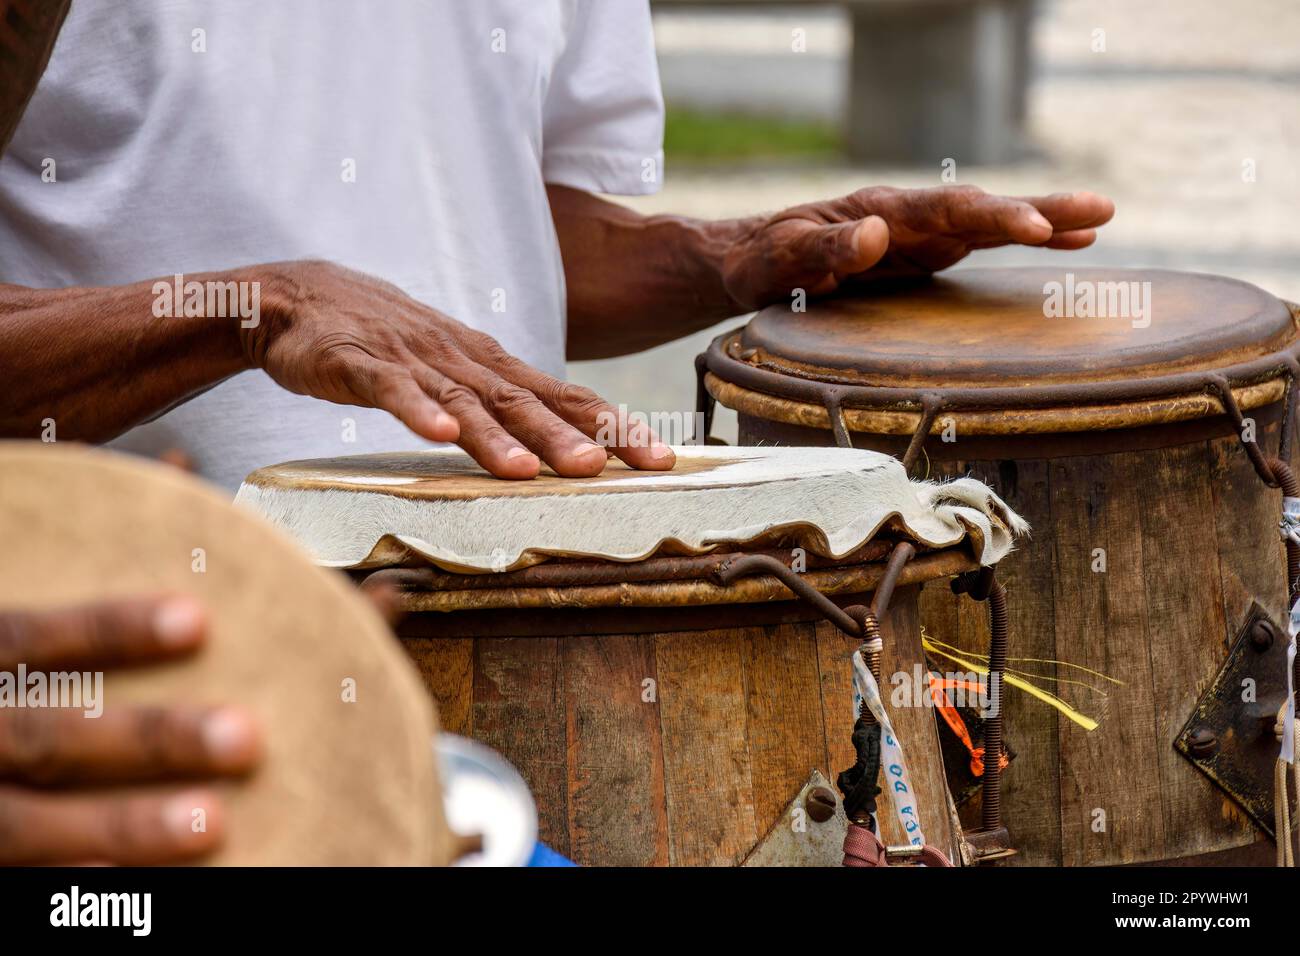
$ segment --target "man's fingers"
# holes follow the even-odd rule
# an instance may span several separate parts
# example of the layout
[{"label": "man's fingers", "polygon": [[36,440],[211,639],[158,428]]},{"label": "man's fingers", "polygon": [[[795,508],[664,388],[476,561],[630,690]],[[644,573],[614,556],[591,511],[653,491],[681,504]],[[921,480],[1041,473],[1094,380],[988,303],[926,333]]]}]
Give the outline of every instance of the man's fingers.
[{"label": "man's fingers", "polygon": [[1023,197],[1023,201],[1032,205],[1050,222],[1057,233],[1086,229],[1094,229],[1110,221],[1115,211],[1114,203],[1109,198],[1085,191],[1070,193],[1058,193],[1043,197]]},{"label": "man's fingers", "polygon": [[0,865],[80,863],[87,861],[125,865],[149,865],[181,862],[209,853],[221,843],[223,826],[222,808],[214,794],[203,790],[164,794],[134,795],[62,796],[0,786]]},{"label": "man's fingers", "polygon": [[881,260],[889,246],[889,228],[881,217],[872,215],[860,220],[823,225],[800,220],[800,228],[789,238],[789,250],[799,265],[799,271],[808,275],[807,293],[821,296],[834,290],[842,278],[866,271]]},{"label": "man's fingers", "polygon": [[33,670],[66,668],[81,670],[162,659],[192,652],[204,638],[207,618],[200,603],[189,597],[175,596],[128,599],[39,611],[25,610],[0,612],[0,670],[13,670],[20,662]]},{"label": "man's fingers", "polygon": [[487,414],[511,436],[545,462],[559,475],[567,477],[589,477],[599,474],[605,467],[608,455],[603,445],[593,441],[594,431],[583,428],[547,398],[560,383],[511,355],[488,335],[474,331],[467,339],[465,356],[448,362],[444,359],[441,370],[473,393]]},{"label": "man's fingers", "polygon": [[608,457],[605,449],[554,412],[531,390],[504,379],[492,372],[486,370],[473,385],[485,409],[511,434],[548,464],[557,474],[567,477],[589,477],[600,473],[604,468]]},{"label": "man's fingers", "polygon": [[98,718],[87,718],[80,708],[0,709],[0,778],[40,786],[57,786],[67,784],[137,782],[166,779],[243,775],[252,769],[260,755],[260,738],[255,724],[244,712],[230,708],[191,710],[140,707],[105,710]]},{"label": "man's fingers", "polygon": [[982,193],[955,193],[947,194],[946,225],[951,232],[964,235],[995,238],[1004,237],[1013,242],[1030,245],[1042,245],[1050,239],[1053,233],[1053,224],[1030,203],[1022,200]]},{"label": "man's fingers", "polygon": [[677,464],[675,454],[645,421],[629,414],[626,408],[616,408],[585,387],[553,380],[538,386],[539,394],[557,413],[630,466],[642,470],[669,470]]},{"label": "man's fingers", "polygon": [[457,419],[460,425],[458,444],[490,473],[499,478],[515,480],[526,480],[536,477],[540,468],[540,460],[486,411],[473,390],[427,367],[416,371],[415,376],[420,385]]},{"label": "man's fingers", "polygon": [[670,470],[676,463],[675,455],[645,422],[630,418],[626,410],[615,407],[588,388],[558,380],[516,359],[499,370],[510,381],[534,394],[557,415],[595,443],[608,449],[631,467],[646,470]]},{"label": "man's fingers", "polygon": [[1096,229],[1087,228],[1057,232],[1045,245],[1048,249],[1073,250],[1084,248],[1094,243],[1097,237]]},{"label": "man's fingers", "polygon": [[342,374],[352,392],[372,406],[388,411],[419,436],[432,441],[457,441],[461,423],[418,384],[410,369],[399,365],[356,356],[351,358],[343,369]]}]

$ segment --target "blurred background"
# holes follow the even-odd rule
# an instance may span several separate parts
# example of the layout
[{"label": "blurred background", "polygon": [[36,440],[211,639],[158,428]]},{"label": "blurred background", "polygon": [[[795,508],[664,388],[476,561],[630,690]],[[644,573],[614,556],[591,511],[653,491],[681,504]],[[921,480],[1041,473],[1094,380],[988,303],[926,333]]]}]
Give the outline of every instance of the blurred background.
[{"label": "blurred background", "polygon": [[[928,187],[953,181],[1013,195],[1089,189],[1112,196],[1119,211],[1093,248],[1074,254],[1018,248],[978,252],[966,264],[1032,265],[1059,262],[1204,271],[1240,278],[1296,302],[1300,295],[1300,1],[1280,0],[844,0],[840,3],[654,0],[656,38],[667,110],[665,188],[654,197],[616,199],[640,210],[714,218],[768,211],[873,185]],[[743,317],[640,356],[570,364],[569,376],[636,412],[690,412],[694,404],[694,357],[711,338],[746,321]],[[734,443],[735,415],[721,408],[713,433]]]}]

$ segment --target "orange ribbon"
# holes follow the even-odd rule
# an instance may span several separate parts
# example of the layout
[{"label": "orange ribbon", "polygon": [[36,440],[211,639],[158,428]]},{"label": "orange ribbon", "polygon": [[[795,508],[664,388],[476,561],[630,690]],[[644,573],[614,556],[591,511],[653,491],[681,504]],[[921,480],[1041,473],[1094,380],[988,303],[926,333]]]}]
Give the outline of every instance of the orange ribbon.
[{"label": "orange ribbon", "polygon": [[[984,688],[977,682],[961,680],[939,680],[933,672],[927,672],[930,684],[930,689],[934,704],[950,728],[967,749],[971,756],[970,767],[973,777],[982,777],[984,773],[984,748],[974,746],[967,727],[957,711],[949,702],[946,691],[959,688],[979,694]],[[1005,751],[1000,756],[1000,768],[1005,769],[1010,763]]]}]

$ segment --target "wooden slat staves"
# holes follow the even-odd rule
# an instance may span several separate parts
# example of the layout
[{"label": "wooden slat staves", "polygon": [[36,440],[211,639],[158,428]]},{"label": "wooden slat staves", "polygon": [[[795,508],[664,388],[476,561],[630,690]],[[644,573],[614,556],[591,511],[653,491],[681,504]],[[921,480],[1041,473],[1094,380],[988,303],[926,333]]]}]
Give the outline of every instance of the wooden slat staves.
[{"label": "wooden slat staves", "polygon": [[[998,580],[1008,589],[1009,657],[1038,659],[1009,662],[1012,668],[1050,678],[1062,676],[1054,665],[1036,662],[1059,659],[1056,629],[1058,612],[1053,601],[1055,568],[1056,529],[1051,518],[1052,489],[1047,461],[1006,462],[998,473],[999,486],[1009,488],[1009,504],[1030,522],[1034,551],[1014,552],[997,567]],[[1009,687],[1005,696],[1007,737],[1017,756],[1004,775],[1002,797],[1003,817],[1018,853],[1012,862],[1029,866],[1057,865],[1061,854],[1059,727],[1061,719],[1053,708],[1022,691]],[[980,634],[987,654],[987,608],[980,608]],[[1057,694],[1057,683],[1049,679],[1036,682]]]},{"label": "wooden slat staves", "polygon": [[[1165,844],[1165,822],[1160,808],[1159,744],[1156,739],[1155,682],[1148,642],[1147,602],[1139,484],[1148,477],[1141,454],[1127,453],[1108,457],[1055,460],[1051,463],[1052,519],[1057,534],[1055,592],[1056,607],[1071,611],[1057,616],[1057,656],[1125,681],[1122,687],[1111,687],[1099,728],[1090,734],[1070,721],[1060,720],[1062,863],[1068,866],[1129,863],[1154,858]],[[1065,683],[1059,695],[1074,706],[1096,712],[1095,697]],[[1093,571],[1096,549],[1105,549],[1106,571]]]},{"label": "wooden slat staves", "polygon": [[[1268,488],[1256,472],[1239,440],[1231,437],[1213,440],[1207,443],[1215,536],[1223,594],[1227,641],[1231,641],[1243,625],[1253,603],[1258,602],[1280,627],[1285,625],[1286,562],[1285,549],[1279,535],[1270,532],[1280,515],[1281,491]],[[1257,436],[1262,449],[1276,450],[1278,426],[1274,425]],[[1265,527],[1270,533],[1263,541],[1255,534],[1242,531]]]},{"label": "wooden slat staves", "polygon": [[441,726],[444,731],[465,736],[472,736],[473,643],[470,639],[405,638],[400,642],[414,662],[425,685],[438,706]]},{"label": "wooden slat staves", "polygon": [[[1031,523],[1033,551],[1015,552],[998,565],[998,578],[1008,590],[1009,656],[1044,661],[1059,659],[1056,626],[1059,613],[1053,601],[1057,531],[1050,512],[1053,495],[1048,461],[1003,462],[996,476],[998,487],[1009,487],[1010,504]],[[1011,688],[1006,697],[1006,730],[1017,756],[1006,774],[1003,790],[1003,817],[1012,834],[1012,843],[1020,852],[1012,861],[1020,865],[1057,865],[1061,858],[1059,716],[1053,708],[1024,692]],[[1011,667],[1050,678],[1065,676],[1052,664],[1013,660]],[[987,653],[987,608],[980,608],[979,632],[983,653]],[[1037,682],[1058,694],[1057,684],[1050,679]]]},{"label": "wooden slat staves", "polygon": [[860,645],[861,641],[843,632],[827,621],[821,621],[815,625],[820,683],[820,702],[825,733],[828,765],[825,769],[828,780],[835,782],[839,773],[854,765],[856,756],[851,739],[855,716],[852,712],[852,678],[851,655]]},{"label": "wooden slat staves", "polygon": [[[968,463],[971,475],[990,484],[1008,504],[1030,523],[1032,538],[997,564],[997,577],[1008,590],[1009,657],[1045,661],[1057,658],[1053,593],[1055,533],[1050,511],[1051,491],[1048,462],[1041,460]],[[1008,688],[1005,701],[1006,738],[1017,755],[1002,781],[1003,819],[1018,854],[1009,861],[1014,865],[1048,866],[1060,864],[1061,844],[1058,719],[1055,710],[1018,689]],[[986,656],[989,646],[988,605],[952,593],[946,580],[926,584],[921,595],[921,619],[931,637]],[[969,828],[979,827],[981,815],[979,794],[961,808],[961,817]],[[1011,667],[1054,678],[1056,670],[1051,664],[1011,661]],[[965,474],[964,463],[936,463],[946,478]],[[1054,693],[1057,686],[1050,680],[1038,682]]]},{"label": "wooden slat staves", "polygon": [[745,646],[745,686],[747,702],[747,736],[750,758],[756,824],[759,834],[766,834],[804,783],[813,768],[826,768],[826,741],[820,703],[815,627],[811,624],[792,624],[748,631]]},{"label": "wooden slat staves", "polygon": [[658,677],[653,636],[621,635],[596,637],[576,636],[560,640],[567,735],[569,799],[568,804],[571,858],[581,865],[630,866],[666,865],[669,860],[663,750],[660,727]]},{"label": "wooden slat staves", "polygon": [[569,832],[565,710],[562,696],[559,639],[553,638],[486,638],[476,640],[473,715],[474,736],[498,751],[518,769],[536,798],[539,820],[539,838],[561,854],[569,854]]},{"label": "wooden slat staves", "polygon": [[670,856],[672,865],[735,865],[743,859],[760,837],[755,813],[753,782],[745,725],[747,709],[744,690],[744,661],[749,629],[670,633],[655,638],[662,727]]},{"label": "wooden slat staves", "polygon": [[[1215,531],[1213,501],[1205,464],[1207,449],[1200,444],[1143,453],[1139,484],[1133,489],[1139,497],[1143,553],[1177,554],[1179,561],[1147,562],[1144,569],[1156,720],[1157,766],[1166,836],[1160,857],[1187,856],[1253,843],[1254,832],[1245,815],[1172,746],[1204,689],[1210,684],[1225,658],[1228,644]],[[1262,497],[1262,482],[1254,497]]]}]

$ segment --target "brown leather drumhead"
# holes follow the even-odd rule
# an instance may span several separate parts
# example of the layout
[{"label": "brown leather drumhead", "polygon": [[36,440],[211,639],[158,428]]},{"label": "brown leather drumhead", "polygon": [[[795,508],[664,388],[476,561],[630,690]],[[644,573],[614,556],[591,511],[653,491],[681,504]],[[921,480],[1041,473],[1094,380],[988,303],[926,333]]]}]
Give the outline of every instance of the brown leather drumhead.
[{"label": "brown leather drumhead", "polygon": [[766,308],[751,321],[731,350],[732,356],[760,368],[814,380],[904,388],[950,388],[1098,382],[1224,368],[1274,353],[1295,342],[1297,326],[1286,304],[1261,289],[1236,280],[1211,275],[1160,270],[1023,268],[956,270],[927,280],[876,287],[809,304],[802,314],[783,304]]},{"label": "brown leather drumhead", "polygon": [[258,718],[264,738],[264,762],[248,780],[221,785],[226,813],[225,843],[208,862],[245,865],[416,865],[448,862],[450,841],[443,814],[432,745],[437,718],[416,674],[380,616],[339,574],[317,568],[290,539],[198,481],[172,468],[74,445],[0,441],[0,607],[38,608],[140,594],[185,593],[200,599],[209,611],[209,639],[197,655],[165,665],[106,671],[102,699],[106,709],[142,704],[238,704]]}]

